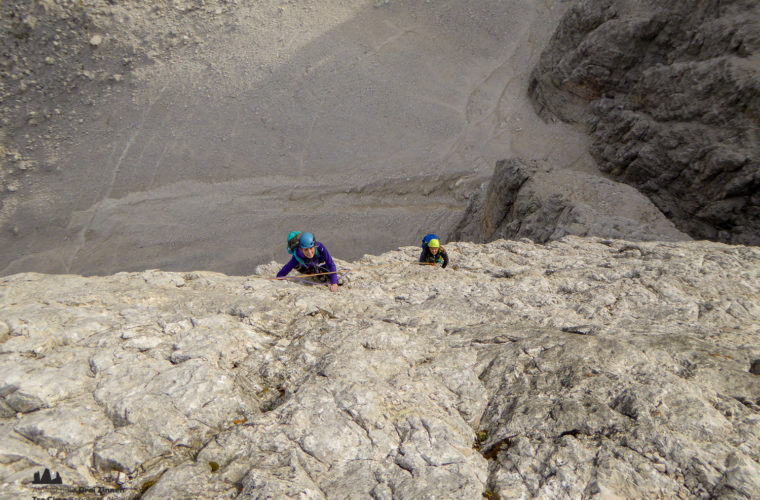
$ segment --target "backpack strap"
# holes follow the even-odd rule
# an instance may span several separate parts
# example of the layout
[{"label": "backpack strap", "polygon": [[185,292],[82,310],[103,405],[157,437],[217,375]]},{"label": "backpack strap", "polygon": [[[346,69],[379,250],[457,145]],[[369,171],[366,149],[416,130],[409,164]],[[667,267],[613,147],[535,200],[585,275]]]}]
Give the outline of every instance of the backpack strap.
[{"label": "backpack strap", "polygon": [[300,234],[301,236],[302,232],[298,231],[291,231],[288,235],[287,241],[287,245],[286,249],[288,253],[296,259],[300,266],[306,266],[303,260],[297,255],[297,251],[299,247]]}]

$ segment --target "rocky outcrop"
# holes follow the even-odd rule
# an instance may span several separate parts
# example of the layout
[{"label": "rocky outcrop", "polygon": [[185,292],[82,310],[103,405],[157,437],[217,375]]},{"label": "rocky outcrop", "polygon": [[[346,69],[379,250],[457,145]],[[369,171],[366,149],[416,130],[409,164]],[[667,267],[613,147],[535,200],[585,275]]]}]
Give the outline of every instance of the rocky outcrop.
[{"label": "rocky outcrop", "polygon": [[676,229],[651,202],[630,186],[584,172],[554,168],[545,162],[511,159],[498,162],[486,191],[474,195],[467,211],[453,233],[452,239],[480,242],[486,242],[501,238],[511,239],[526,238],[542,243],[569,235],[627,239],[676,241],[691,239]]},{"label": "rocky outcrop", "polygon": [[632,185],[650,198],[680,229],[695,237],[747,244],[760,244],[760,23],[760,7],[755,0],[663,2],[623,0],[582,1],[566,14],[532,75],[530,94],[541,115],[587,124],[593,141],[591,152],[602,170],[616,179]]},{"label": "rocky outcrop", "polygon": [[[760,348],[758,344],[760,249],[705,242],[634,242],[569,237],[542,246],[526,241],[446,244],[452,262],[447,269],[416,265],[417,248],[411,247],[355,262],[337,294],[301,281],[268,281],[277,264],[261,267],[257,276],[233,277],[209,272],[175,273],[152,271],[86,278],[70,275],[17,274],[0,280],[0,496],[19,498],[77,489],[77,495],[117,498],[420,498],[752,498],[760,488]],[[46,469],[62,478],[62,485],[33,485],[34,476]]]}]

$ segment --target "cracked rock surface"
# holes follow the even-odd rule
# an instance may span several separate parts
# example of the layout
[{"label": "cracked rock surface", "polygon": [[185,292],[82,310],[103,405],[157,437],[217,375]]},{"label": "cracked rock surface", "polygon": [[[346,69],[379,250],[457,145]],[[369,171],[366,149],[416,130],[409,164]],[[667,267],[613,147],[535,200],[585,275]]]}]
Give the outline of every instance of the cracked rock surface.
[{"label": "cracked rock surface", "polygon": [[40,493],[33,474],[46,468],[62,475],[63,487],[112,487],[106,498],[482,498],[752,498],[760,488],[760,342],[760,249],[704,242],[635,242],[569,236],[542,246],[526,240],[447,244],[451,265],[446,269],[416,265],[417,248],[409,247],[339,265],[353,269],[337,293],[299,281],[266,281],[279,266],[274,263],[259,267],[256,275],[237,277],[209,272],[176,273],[152,271],[86,278],[74,275],[16,274],[0,280],[0,495],[17,498]]}]

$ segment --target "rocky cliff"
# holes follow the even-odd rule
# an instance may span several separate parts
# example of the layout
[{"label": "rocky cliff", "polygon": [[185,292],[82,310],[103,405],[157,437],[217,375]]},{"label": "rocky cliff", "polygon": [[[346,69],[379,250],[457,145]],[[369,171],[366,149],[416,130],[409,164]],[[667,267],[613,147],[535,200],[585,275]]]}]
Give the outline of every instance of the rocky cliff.
[{"label": "rocky cliff", "polygon": [[467,210],[452,233],[452,240],[486,242],[501,238],[511,239],[526,238],[542,243],[569,235],[638,240],[656,240],[669,241],[690,240],[689,236],[679,231],[647,198],[630,186],[606,178],[596,174],[553,166],[549,162],[514,158],[497,162],[493,175],[485,189],[473,193]]},{"label": "rocky cliff", "polygon": [[695,237],[747,244],[760,244],[760,37],[760,4],[754,0],[657,2],[650,0],[579,1],[564,17],[534,71],[529,90],[537,111],[546,117],[587,124],[592,138],[591,153],[605,173],[640,190],[682,230]]},{"label": "rocky cliff", "polygon": [[[0,280],[0,491],[3,497],[96,496],[98,486],[107,498],[534,498],[752,498],[760,489],[760,249],[704,242],[632,242],[568,236],[543,246],[524,240],[447,244],[452,266],[444,269],[416,265],[417,248],[411,247],[341,265],[351,269],[338,293],[299,281],[266,281],[278,265],[261,266],[258,275],[236,277],[207,272],[175,273],[149,271],[88,278],[72,275],[17,274]],[[31,484],[45,468],[62,479],[62,485]]]}]

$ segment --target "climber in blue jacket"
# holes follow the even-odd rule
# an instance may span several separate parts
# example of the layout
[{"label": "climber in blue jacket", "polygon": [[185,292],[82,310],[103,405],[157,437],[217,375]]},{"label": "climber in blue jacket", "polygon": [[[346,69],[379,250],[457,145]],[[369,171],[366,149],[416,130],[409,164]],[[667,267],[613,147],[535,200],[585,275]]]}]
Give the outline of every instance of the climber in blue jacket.
[{"label": "climber in blue jacket", "polygon": [[314,274],[331,273],[323,276],[328,276],[331,282],[330,289],[331,293],[337,291],[338,287],[338,277],[335,264],[325,246],[321,242],[316,241],[312,233],[305,232],[300,234],[299,243],[298,248],[293,251],[291,259],[277,274],[277,278],[281,278],[287,276],[290,271],[294,269],[303,274]]}]

